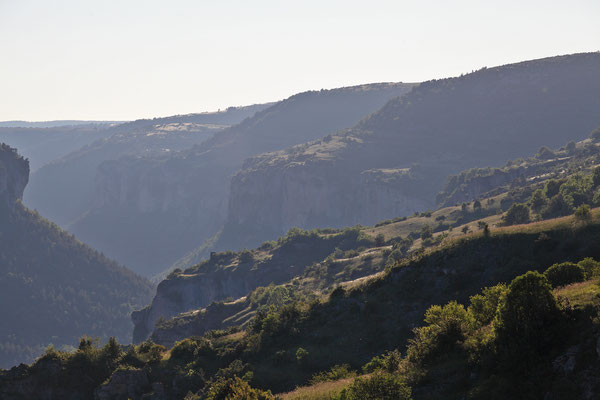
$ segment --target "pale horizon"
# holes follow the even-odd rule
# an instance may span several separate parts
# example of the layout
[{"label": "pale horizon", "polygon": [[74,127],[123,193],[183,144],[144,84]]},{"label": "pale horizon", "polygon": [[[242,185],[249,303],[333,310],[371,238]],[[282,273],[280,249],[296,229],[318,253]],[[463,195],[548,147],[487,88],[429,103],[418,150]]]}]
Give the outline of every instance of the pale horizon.
[{"label": "pale horizon", "polygon": [[600,4],[594,1],[554,2],[504,2],[501,8],[475,1],[433,2],[428,6],[412,1],[375,1],[367,7],[362,2],[308,1],[299,5],[284,5],[274,1],[261,1],[251,4],[229,0],[214,4],[178,0],[168,4],[154,1],[106,2],[63,0],[51,4],[38,0],[11,1],[0,0],[0,51],[6,61],[0,65],[0,121],[104,120],[119,121],[222,110],[231,106],[243,106],[280,100],[300,92],[378,82],[417,82],[455,76],[482,68],[559,55],[598,51]]}]

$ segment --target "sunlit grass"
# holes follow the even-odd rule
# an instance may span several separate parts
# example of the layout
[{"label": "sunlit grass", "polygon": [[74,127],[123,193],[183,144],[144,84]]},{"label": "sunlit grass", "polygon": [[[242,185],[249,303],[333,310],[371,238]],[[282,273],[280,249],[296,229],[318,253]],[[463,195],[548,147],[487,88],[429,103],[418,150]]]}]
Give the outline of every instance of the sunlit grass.
[{"label": "sunlit grass", "polygon": [[336,381],[324,382],[310,386],[300,387],[291,392],[285,393],[280,395],[282,399],[287,400],[329,400],[331,396],[338,393],[343,389],[351,384],[354,378],[347,378]]}]

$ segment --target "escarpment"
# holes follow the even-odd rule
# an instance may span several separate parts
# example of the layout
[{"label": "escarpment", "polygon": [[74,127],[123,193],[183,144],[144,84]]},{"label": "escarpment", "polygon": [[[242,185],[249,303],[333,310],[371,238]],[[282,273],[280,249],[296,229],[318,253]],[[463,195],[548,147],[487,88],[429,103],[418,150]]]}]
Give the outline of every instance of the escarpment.
[{"label": "escarpment", "polygon": [[219,231],[227,217],[227,208],[231,178],[242,165],[246,158],[265,152],[274,151],[321,137],[356,124],[360,119],[377,110],[390,99],[405,93],[414,85],[402,83],[384,83],[301,93],[274,104],[236,125],[217,133],[205,142],[182,151],[148,157],[128,157],[104,162],[98,169],[95,181],[95,205],[71,226],[72,231],[87,242],[142,274],[153,275],[163,271],[185,254]]},{"label": "escarpment", "polygon": [[11,209],[16,201],[22,199],[23,193],[29,179],[29,162],[22,157],[18,155],[17,151],[4,143],[0,143],[0,204]]},{"label": "escarpment", "polygon": [[[582,140],[600,123],[597,111],[600,106],[600,53],[588,53],[542,59],[481,70],[459,77],[425,82],[413,88],[410,93],[392,100],[353,128],[329,137],[258,157],[248,162],[232,181],[228,219],[222,237],[236,239],[220,246],[236,248],[246,245],[245,240],[261,241],[272,238],[289,227],[339,226],[373,222],[378,218],[403,215],[431,207],[447,176],[470,168],[498,164],[535,152],[541,146],[557,147],[569,140]],[[250,238],[236,238],[234,232],[244,226],[252,227],[257,234]],[[399,177],[389,180],[383,178],[390,175]]]}]

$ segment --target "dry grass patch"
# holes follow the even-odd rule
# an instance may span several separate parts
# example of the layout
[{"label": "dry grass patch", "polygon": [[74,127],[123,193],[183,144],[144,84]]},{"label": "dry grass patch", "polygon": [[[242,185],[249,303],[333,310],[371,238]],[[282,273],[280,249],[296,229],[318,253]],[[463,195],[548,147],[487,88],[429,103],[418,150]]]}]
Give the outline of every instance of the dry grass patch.
[{"label": "dry grass patch", "polygon": [[328,400],[333,395],[338,393],[353,382],[354,378],[347,378],[336,381],[323,382],[310,386],[300,387],[291,392],[278,395],[285,400]]},{"label": "dry grass patch", "polygon": [[575,307],[588,305],[600,301],[600,278],[596,278],[583,282],[575,283],[558,288],[554,290],[554,294],[558,297],[562,297],[568,299],[571,306],[575,306]]}]

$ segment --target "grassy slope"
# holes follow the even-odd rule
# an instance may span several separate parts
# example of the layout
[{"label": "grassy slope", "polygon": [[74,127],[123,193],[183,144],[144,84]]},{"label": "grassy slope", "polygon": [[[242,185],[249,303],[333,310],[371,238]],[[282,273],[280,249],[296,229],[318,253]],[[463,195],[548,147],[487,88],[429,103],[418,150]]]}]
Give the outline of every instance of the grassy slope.
[{"label": "grassy slope", "polygon": [[299,347],[303,347],[312,355],[311,370],[324,370],[335,364],[347,362],[356,367],[363,365],[371,356],[396,347],[403,348],[412,328],[420,323],[424,311],[432,304],[442,304],[453,299],[465,301],[482,287],[508,281],[534,267],[544,269],[556,262],[579,259],[589,256],[599,258],[600,249],[595,245],[600,238],[600,210],[595,209],[593,222],[587,225],[574,225],[571,217],[500,229],[493,229],[491,237],[487,238],[478,233],[454,240],[415,259],[403,262],[384,275],[367,281],[340,297],[333,298],[313,309],[308,318],[302,322],[297,334],[275,337],[267,350],[262,348],[255,374],[256,381],[268,387],[284,389],[299,383],[308,378],[308,373],[294,365],[288,365],[289,369],[276,366],[272,357],[275,350],[293,353]]}]

